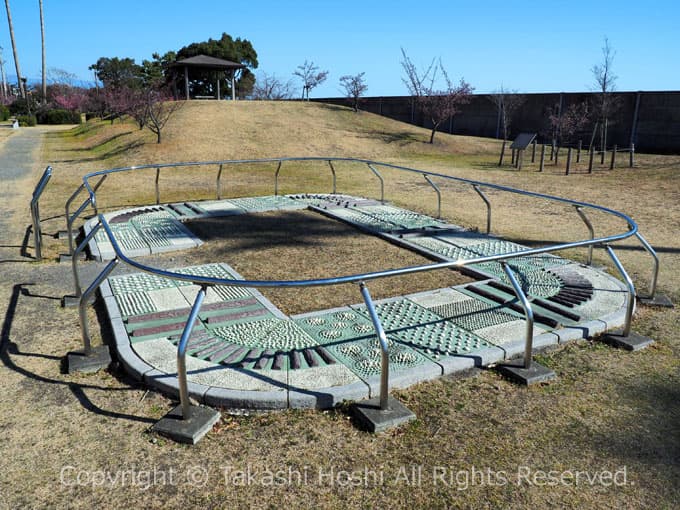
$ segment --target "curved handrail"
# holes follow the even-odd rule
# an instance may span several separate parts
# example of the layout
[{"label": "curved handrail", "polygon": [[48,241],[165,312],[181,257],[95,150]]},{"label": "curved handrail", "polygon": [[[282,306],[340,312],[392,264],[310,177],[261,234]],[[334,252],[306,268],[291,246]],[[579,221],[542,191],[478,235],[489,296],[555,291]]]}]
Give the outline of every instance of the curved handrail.
[{"label": "curved handrail", "polygon": [[[615,255],[609,244],[635,235],[639,237],[637,224],[628,216],[618,211],[602,206],[525,190],[391,164],[353,158],[306,157],[302,158],[276,158],[157,164],[117,168],[88,173],[83,178],[83,186],[90,196],[72,218],[76,218],[88,203],[97,211],[96,192],[105,177],[113,173],[152,169],[156,169],[156,185],[162,168],[220,165],[217,183],[219,196],[219,179],[224,164],[245,164],[278,163],[275,178],[275,194],[278,194],[278,176],[283,162],[298,161],[319,161],[328,163],[333,176],[333,193],[336,193],[336,173],[333,162],[341,161],[365,164],[381,181],[381,200],[384,200],[383,180],[375,166],[419,174],[434,188],[438,196],[438,211],[441,216],[441,194],[432,177],[471,185],[487,204],[487,230],[490,230],[490,203],[481,191],[480,187],[568,204],[575,207],[580,216],[584,217],[581,208],[589,208],[615,216],[625,221],[629,227],[627,231],[595,239],[591,228],[589,239],[532,248],[495,255],[426,264],[336,277],[298,280],[260,280],[228,279],[186,274],[150,266],[130,258],[123,252],[104,215],[97,212],[98,226],[103,228],[115,253],[115,257],[81,297],[80,306],[80,318],[82,325],[85,351],[89,351],[89,337],[84,310],[88,298],[119,262],[148,273],[171,279],[190,282],[201,286],[178,348],[178,371],[181,400],[184,418],[188,419],[191,413],[189,403],[185,361],[187,340],[195,317],[199,310],[207,287],[219,285],[257,288],[280,287],[284,288],[334,285],[352,283],[359,284],[381,345],[382,362],[380,402],[382,410],[387,407],[388,373],[389,361],[385,334],[375,311],[365,282],[370,280],[448,268],[460,268],[468,265],[490,262],[502,262],[503,268],[524,308],[527,319],[527,327],[525,351],[525,365],[530,366],[533,329],[533,315],[529,301],[506,262],[516,258],[542,254],[581,247],[604,246],[628,286],[629,295],[624,333],[629,333],[631,320],[635,304],[635,287]],[[89,179],[102,176],[97,185],[91,187]],[[159,200],[158,186],[156,186],[156,204]],[[78,281],[74,263],[74,271],[77,287]]]},{"label": "curved handrail", "polygon": [[[83,176],[84,185],[93,201],[92,206],[96,207],[96,190],[91,187],[89,179],[102,175],[122,172],[148,169],[171,168],[228,164],[256,164],[276,162],[311,161],[327,162],[331,161],[359,163],[383,167],[413,173],[446,179],[468,184],[481,186],[495,190],[519,194],[536,198],[545,199],[562,203],[594,209],[619,217],[630,225],[630,230],[622,239],[632,236],[637,232],[637,224],[627,215],[613,209],[598,205],[557,196],[517,189],[512,187],[428,171],[387,163],[364,159],[340,157],[288,157],[286,158],[269,158],[238,160],[217,160],[213,161],[152,164],[116,168],[91,172]],[[597,244],[605,241],[600,240]]]},{"label": "curved handrail", "polygon": [[637,234],[639,228],[633,219],[623,213],[603,206],[555,196],[513,188],[506,186],[391,164],[356,158],[302,157],[298,158],[272,158],[241,160],[232,160],[154,164],[117,168],[92,172],[83,176],[83,183],[90,196],[90,203],[95,207],[97,187],[90,187],[89,179],[114,173],[151,169],[186,167],[208,165],[243,164],[301,161],[317,161],[321,162],[342,161],[383,167],[465,183],[477,188],[481,186],[496,190],[564,203],[580,208],[587,208],[613,215],[625,221],[628,225],[628,231],[607,236],[523,250],[504,254],[461,260],[444,262],[338,277],[319,279],[295,280],[228,280],[192,275],[165,270],[146,265],[127,257],[116,241],[105,218],[99,213],[99,219],[110,240],[117,257],[127,264],[140,270],[169,278],[187,281],[198,284],[215,285],[226,285],[248,287],[290,287],[332,285],[399,275],[446,268],[461,267],[466,265],[505,260],[523,256],[535,255],[582,247],[587,247],[620,241]]}]

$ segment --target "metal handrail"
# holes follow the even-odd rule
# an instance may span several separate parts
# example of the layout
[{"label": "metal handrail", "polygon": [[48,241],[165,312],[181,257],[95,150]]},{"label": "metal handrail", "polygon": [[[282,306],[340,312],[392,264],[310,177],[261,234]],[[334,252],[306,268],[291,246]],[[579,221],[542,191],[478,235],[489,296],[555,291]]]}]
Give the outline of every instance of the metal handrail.
[{"label": "metal handrail", "polygon": [[39,200],[52,175],[52,166],[47,166],[34,190],[30,204],[31,215],[32,217],[33,230],[35,253],[35,257],[38,261],[42,260],[42,245],[40,221]]},{"label": "metal handrail", "polygon": [[[96,193],[98,185],[93,188],[89,183],[90,179],[115,173],[155,168],[157,180],[162,168],[233,164],[278,162],[276,179],[284,161],[327,161],[333,175],[333,192],[336,193],[336,174],[332,161],[343,161],[364,163],[377,175],[376,166],[420,174],[429,182],[441,197],[440,190],[429,178],[434,177],[470,184],[484,200],[485,195],[479,191],[482,187],[569,204],[577,208],[588,208],[614,215],[627,223],[628,231],[603,237],[558,244],[537,248],[530,248],[503,254],[441,262],[328,278],[297,280],[264,280],[226,279],[195,275],[153,267],[134,260],[125,255],[103,214],[97,214],[98,224],[104,229],[116,256],[81,297],[80,314],[85,350],[89,351],[90,340],[84,310],[87,300],[118,263],[122,262],[141,271],[172,279],[189,282],[201,286],[178,347],[178,374],[180,385],[180,398],[185,419],[190,418],[185,359],[186,344],[191,332],[195,316],[199,310],[207,287],[219,285],[238,287],[266,288],[279,287],[285,288],[334,285],[359,282],[361,292],[374,325],[382,353],[381,392],[381,409],[387,409],[389,353],[387,339],[372,302],[365,282],[376,279],[448,268],[461,268],[468,265],[489,262],[503,262],[503,268],[524,308],[527,324],[525,355],[525,365],[531,363],[531,344],[533,336],[533,314],[530,303],[506,262],[516,258],[555,252],[581,247],[604,245],[627,285],[629,294],[624,334],[628,335],[635,306],[635,289],[630,278],[608,244],[636,235],[650,253],[654,254],[639,235],[637,224],[625,214],[605,207],[569,199],[456,177],[385,163],[349,158],[310,157],[306,158],[279,158],[143,165],[92,172],[83,176],[83,185],[90,196],[81,209],[89,203],[96,209]],[[487,200],[487,229],[490,230],[490,205]],[[441,201],[437,206],[441,212]],[[72,216],[77,217],[81,210]]]},{"label": "metal handrail", "polygon": [[[69,255],[73,256],[74,250],[74,241],[72,229],[73,222],[76,220],[77,214],[73,219],[71,218],[70,209],[72,203],[75,199],[85,188],[85,184],[83,182],[68,199],[65,206],[65,214],[67,229],[67,233],[69,244]],[[108,174],[104,174],[93,188],[95,193],[104,182],[108,176]],[[95,214],[97,213],[97,209],[95,206]]]}]

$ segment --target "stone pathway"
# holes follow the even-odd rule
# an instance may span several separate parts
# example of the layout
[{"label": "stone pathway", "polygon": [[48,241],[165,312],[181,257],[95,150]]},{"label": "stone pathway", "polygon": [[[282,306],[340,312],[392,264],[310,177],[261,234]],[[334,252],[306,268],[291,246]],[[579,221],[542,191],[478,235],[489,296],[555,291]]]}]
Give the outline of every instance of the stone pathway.
[{"label": "stone pathway", "polygon": [[[206,404],[246,408],[331,407],[345,400],[357,400],[375,396],[379,389],[380,351],[368,313],[362,303],[288,317],[255,290],[224,285],[209,289],[189,342],[187,362],[190,395]],[[525,316],[499,263],[485,263],[466,267],[477,282],[378,301],[375,307],[390,341],[390,387],[403,387],[477,366],[486,366],[524,353]],[[525,250],[521,245],[459,227],[431,217],[372,200],[339,195],[291,195],[168,204],[113,212],[106,215],[121,247],[129,257],[190,248],[201,243],[181,222],[189,219],[265,211],[307,208],[443,262]],[[110,277],[101,289],[114,330],[118,356],[131,375],[164,392],[177,395],[176,355],[177,345],[199,287],[186,282],[166,279],[145,272]],[[551,254],[514,258],[510,263],[530,298],[535,315],[534,344],[535,349],[590,336],[622,325],[627,296],[625,287],[617,280],[590,267]],[[226,262],[174,269],[181,273],[227,279],[242,279]],[[91,242],[90,251],[101,260],[111,259],[115,253],[102,231]]]}]

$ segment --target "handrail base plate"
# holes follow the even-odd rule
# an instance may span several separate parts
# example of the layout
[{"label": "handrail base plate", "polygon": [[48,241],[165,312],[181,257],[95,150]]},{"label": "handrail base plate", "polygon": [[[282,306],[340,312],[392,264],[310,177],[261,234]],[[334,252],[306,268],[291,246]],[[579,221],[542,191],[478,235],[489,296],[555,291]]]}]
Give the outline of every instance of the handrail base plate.
[{"label": "handrail base plate", "polygon": [[183,406],[179,405],[167,413],[164,417],[151,427],[152,431],[167,437],[177,442],[194,445],[204,437],[213,427],[219,420],[221,416],[220,412],[212,408],[199,406],[191,406],[191,416],[188,420],[183,418],[182,407]]},{"label": "handrail base plate", "polygon": [[94,373],[107,368],[111,363],[112,359],[107,345],[102,345],[94,347],[89,355],[85,355],[82,350],[68,353],[66,359],[66,368],[68,374],[79,373]]},{"label": "handrail base plate", "polygon": [[495,367],[502,375],[515,382],[521,385],[528,386],[541,383],[545,383],[550,381],[556,379],[556,375],[554,371],[532,360],[530,368],[524,368],[521,360],[516,364],[500,364]]},{"label": "handrail base plate", "polygon": [[352,412],[360,427],[372,433],[379,433],[416,419],[416,415],[409,409],[392,396],[388,396],[388,402],[387,409],[383,410],[380,409],[380,397],[378,396],[367,400],[355,403],[351,406]]},{"label": "handrail base plate", "polygon": [[645,348],[654,343],[653,339],[638,334],[631,331],[628,336],[623,336],[621,329],[611,331],[606,334],[601,336],[600,340],[612,346],[612,347],[621,348],[630,351],[637,351]]},{"label": "handrail base plate", "polygon": [[658,294],[658,293],[652,297],[637,297],[638,302],[646,306],[657,307],[674,308],[673,302],[666,295]]}]

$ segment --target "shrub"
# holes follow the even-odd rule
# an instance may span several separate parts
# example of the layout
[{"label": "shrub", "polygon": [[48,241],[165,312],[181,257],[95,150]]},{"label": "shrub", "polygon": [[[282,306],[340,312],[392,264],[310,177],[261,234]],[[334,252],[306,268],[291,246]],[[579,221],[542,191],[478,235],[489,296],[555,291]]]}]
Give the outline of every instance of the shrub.
[{"label": "shrub", "polygon": [[28,101],[22,98],[18,98],[13,102],[9,106],[9,108],[11,115],[26,115],[30,112],[35,112],[38,106],[34,98],[30,97]]},{"label": "shrub", "polygon": [[37,120],[35,115],[18,115],[17,118],[18,121],[20,126],[25,127],[31,127],[36,125],[37,124]]},{"label": "shrub", "polygon": [[43,124],[57,125],[60,124],[81,124],[81,116],[80,112],[63,109],[52,109],[50,110],[46,110],[38,113],[37,117],[38,123]]},{"label": "shrub", "polygon": [[4,105],[0,105],[0,121],[7,121],[10,117],[10,112],[8,108]]}]

